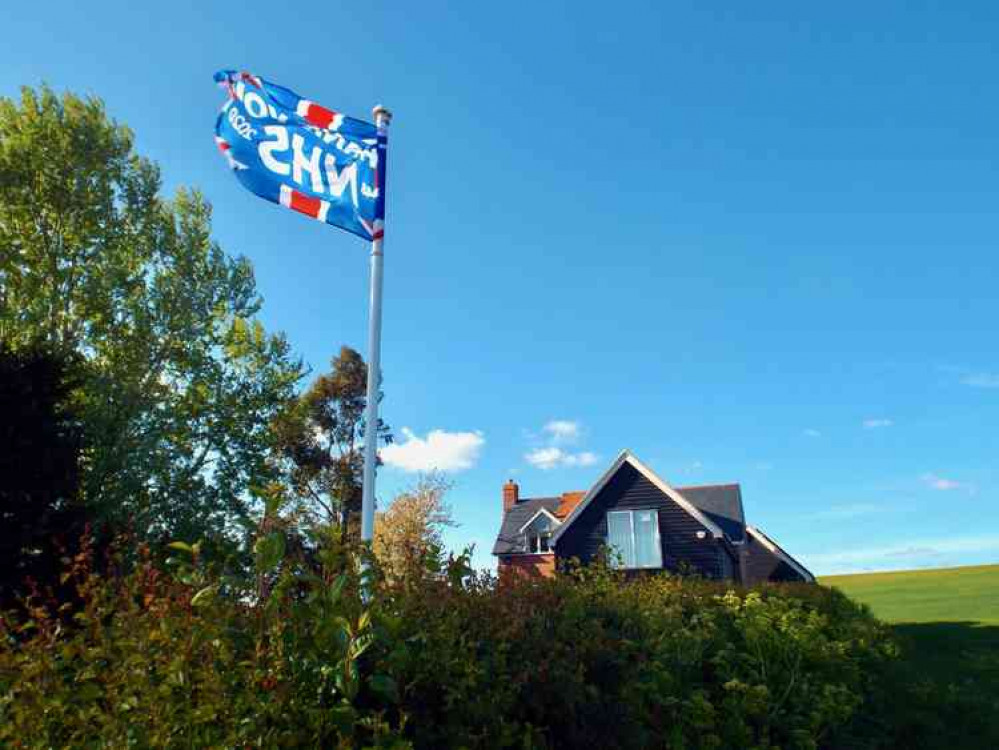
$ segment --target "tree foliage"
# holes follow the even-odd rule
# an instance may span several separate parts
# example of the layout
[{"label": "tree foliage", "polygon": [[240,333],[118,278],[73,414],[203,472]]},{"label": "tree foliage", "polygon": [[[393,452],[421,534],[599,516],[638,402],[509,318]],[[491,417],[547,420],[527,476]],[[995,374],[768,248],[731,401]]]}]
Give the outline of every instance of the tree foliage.
[{"label": "tree foliage", "polygon": [[[342,539],[346,539],[353,529],[355,539],[361,504],[362,493],[367,367],[360,354],[345,345],[332,360],[330,372],[317,377],[310,387],[277,416],[274,422],[275,455],[289,480],[298,510],[309,526],[339,527]],[[382,441],[391,441],[390,429],[380,419],[378,432]]]},{"label": "tree foliage", "polygon": [[9,606],[29,593],[28,580],[43,590],[57,586],[63,551],[72,549],[84,531],[86,515],[79,501],[78,485],[81,427],[71,408],[74,363],[54,355],[37,346],[15,352],[0,343],[0,516],[0,607]]},{"label": "tree foliage", "polygon": [[451,508],[444,500],[452,485],[442,474],[432,473],[420,477],[413,486],[397,496],[386,510],[376,514],[373,543],[373,550],[385,575],[390,581],[398,582],[417,577],[420,572],[437,567],[444,547],[442,534],[445,528],[455,526]]},{"label": "tree foliage", "polygon": [[283,336],[268,334],[255,317],[261,306],[249,261],[226,255],[211,237],[211,209],[199,192],[181,189],[172,199],[162,198],[158,166],[135,153],[132,132],[109,118],[100,100],[25,88],[19,101],[0,99],[0,336],[14,347],[41,339],[55,350],[80,354],[84,360],[78,407],[87,446],[80,466],[83,497],[101,517],[119,523],[130,521],[138,532],[158,538],[221,538],[249,517],[248,490],[269,477],[266,461],[270,420],[292,395],[302,371]]}]

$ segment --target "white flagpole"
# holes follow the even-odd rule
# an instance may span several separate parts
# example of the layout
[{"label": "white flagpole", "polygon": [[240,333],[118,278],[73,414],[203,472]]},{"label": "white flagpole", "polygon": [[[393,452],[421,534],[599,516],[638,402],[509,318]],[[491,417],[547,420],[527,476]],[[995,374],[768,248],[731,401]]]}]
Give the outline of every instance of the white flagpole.
[{"label": "white flagpole", "polygon": [[[379,236],[372,241],[370,256],[370,290],[368,358],[365,424],[361,536],[362,542],[370,542],[373,537],[375,509],[375,489],[378,430],[378,395],[380,376],[380,349],[382,310],[383,268],[383,237]],[[380,134],[386,134],[392,115],[386,108],[379,105],[373,109],[373,117]],[[385,185],[379,185],[379,190],[385,190]]]}]

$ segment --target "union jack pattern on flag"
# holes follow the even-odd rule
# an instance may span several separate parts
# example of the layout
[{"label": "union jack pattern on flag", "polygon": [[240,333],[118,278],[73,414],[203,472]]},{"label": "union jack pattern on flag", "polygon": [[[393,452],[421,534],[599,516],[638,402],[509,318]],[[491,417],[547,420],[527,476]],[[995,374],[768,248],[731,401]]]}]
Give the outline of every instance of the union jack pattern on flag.
[{"label": "union jack pattern on flag", "polygon": [[258,196],[369,240],[379,239],[384,233],[387,136],[385,129],[331,110],[250,73],[225,70],[215,74],[215,80],[229,95],[216,120],[215,137],[217,146],[241,184]]}]

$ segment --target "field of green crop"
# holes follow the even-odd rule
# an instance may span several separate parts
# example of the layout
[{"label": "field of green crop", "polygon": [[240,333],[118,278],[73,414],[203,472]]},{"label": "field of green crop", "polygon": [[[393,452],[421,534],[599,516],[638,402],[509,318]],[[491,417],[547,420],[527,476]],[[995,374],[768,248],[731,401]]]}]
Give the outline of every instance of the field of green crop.
[{"label": "field of green crop", "polygon": [[876,616],[893,624],[907,655],[922,673],[944,682],[985,691],[999,698],[999,565],[822,577],[820,583],[838,588],[852,598],[868,605]]},{"label": "field of green crop", "polygon": [[823,577],[820,582],[825,585],[836,587],[852,598],[870,606],[875,615],[884,620],[895,623],[964,622],[999,625],[999,565]]}]

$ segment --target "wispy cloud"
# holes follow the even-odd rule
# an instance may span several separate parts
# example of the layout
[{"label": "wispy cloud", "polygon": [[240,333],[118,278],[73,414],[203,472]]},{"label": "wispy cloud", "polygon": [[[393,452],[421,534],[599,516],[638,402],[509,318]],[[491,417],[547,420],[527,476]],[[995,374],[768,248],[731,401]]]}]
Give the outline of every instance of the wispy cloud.
[{"label": "wispy cloud", "polygon": [[584,436],[585,431],[579,420],[559,419],[551,419],[543,425],[538,434],[526,429],[524,433],[532,447],[524,456],[527,463],[532,467],[546,471],[566,467],[583,467],[592,465],[598,461],[598,455],[588,450],[571,449],[567,446],[576,446]]},{"label": "wispy cloud", "polygon": [[932,473],[924,473],[920,478],[925,485],[930,488],[937,491],[955,491],[959,490],[968,492],[970,494],[975,494],[977,489],[974,484],[943,477]]},{"label": "wispy cloud", "polygon": [[994,554],[999,553],[999,534],[914,540],[902,543],[881,546],[800,554],[801,561],[812,570],[821,575],[869,570],[884,570],[902,567],[920,567],[944,564],[955,564],[960,561],[949,556],[981,553]]},{"label": "wispy cloud", "polygon": [[876,513],[883,511],[882,506],[871,503],[855,503],[833,506],[827,509],[815,513],[813,517],[832,520],[833,519],[845,520]]},{"label": "wispy cloud", "polygon": [[684,473],[696,473],[703,469],[703,463],[699,460],[695,460],[688,464],[681,469]]},{"label": "wispy cloud", "polygon": [[803,430],[802,434],[807,437],[812,438],[816,438],[821,437],[822,433],[818,430],[813,428],[807,428]]},{"label": "wispy cloud", "polygon": [[579,438],[581,433],[581,428],[579,422],[571,420],[551,420],[544,425],[542,429],[554,442],[573,442]]},{"label": "wispy cloud", "polygon": [[425,438],[421,438],[408,428],[404,427],[402,431],[405,440],[381,448],[380,455],[385,464],[409,472],[422,472],[434,470],[457,472],[472,468],[478,459],[485,440],[482,431],[460,432],[449,432],[438,429],[430,431]]},{"label": "wispy cloud", "polygon": [[530,465],[542,470],[549,470],[561,467],[583,467],[595,464],[599,458],[595,453],[587,451],[575,453],[568,452],[557,446],[549,446],[535,449],[525,454],[525,459]]},{"label": "wispy cloud", "polygon": [[863,420],[862,425],[863,429],[869,430],[890,427],[894,424],[891,419],[883,418],[871,418]]},{"label": "wispy cloud", "polygon": [[973,372],[964,374],[960,379],[960,383],[969,387],[982,388],[999,388],[999,373],[987,372]]}]

